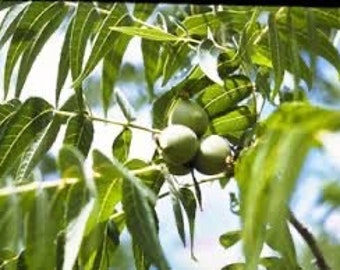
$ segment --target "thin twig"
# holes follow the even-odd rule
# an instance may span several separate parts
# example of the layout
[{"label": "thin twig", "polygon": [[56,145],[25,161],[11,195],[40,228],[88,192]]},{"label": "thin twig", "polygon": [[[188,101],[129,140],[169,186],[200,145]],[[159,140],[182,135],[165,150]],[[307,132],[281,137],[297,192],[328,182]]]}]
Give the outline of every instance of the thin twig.
[{"label": "thin twig", "polygon": [[321,251],[318,246],[316,241],[312,233],[298,220],[292,212],[293,211],[289,211],[289,220],[290,222],[303,238],[309,247],[316,260],[316,264],[319,269],[322,270],[330,270],[330,268],[325,259]]}]

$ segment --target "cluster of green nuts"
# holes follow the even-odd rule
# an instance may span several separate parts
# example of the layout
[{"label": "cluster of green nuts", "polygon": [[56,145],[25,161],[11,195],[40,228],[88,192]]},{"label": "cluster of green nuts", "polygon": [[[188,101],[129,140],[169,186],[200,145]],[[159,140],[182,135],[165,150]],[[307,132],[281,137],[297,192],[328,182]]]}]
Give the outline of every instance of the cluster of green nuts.
[{"label": "cluster of green nuts", "polygon": [[184,175],[190,172],[191,169],[194,168],[201,173],[208,175],[213,175],[225,171],[226,165],[226,160],[231,154],[231,150],[228,141],[221,136],[214,134],[204,136],[209,124],[209,117],[203,108],[193,101],[189,99],[178,99],[170,111],[167,127],[161,131],[158,139],[159,145],[162,151],[163,158],[170,172],[175,175]]}]

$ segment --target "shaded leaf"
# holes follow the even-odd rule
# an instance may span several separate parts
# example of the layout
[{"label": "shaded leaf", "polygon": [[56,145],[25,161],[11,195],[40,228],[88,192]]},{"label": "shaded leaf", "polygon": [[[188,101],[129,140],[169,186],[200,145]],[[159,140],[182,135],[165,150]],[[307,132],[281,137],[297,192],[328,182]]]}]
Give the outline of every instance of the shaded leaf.
[{"label": "shaded leaf", "polygon": [[246,268],[246,264],[244,263],[233,263],[231,264],[230,264],[226,266],[225,266],[220,270],[245,270]]},{"label": "shaded leaf", "polygon": [[50,21],[45,24],[34,37],[31,44],[27,47],[21,58],[20,66],[19,69],[18,74],[20,74],[16,82],[15,96],[19,97],[22,89],[26,81],[28,75],[36,58],[52,34],[57,30],[67,13],[67,6],[62,6],[51,17]]},{"label": "shaded leaf", "polygon": [[153,12],[155,8],[155,5],[152,3],[135,3],[134,9],[133,12],[134,17],[135,17],[141,20],[145,20],[146,21],[150,16]]},{"label": "shaded leaf", "polygon": [[188,219],[189,226],[190,240],[191,255],[193,259],[195,259],[194,252],[194,242],[195,228],[196,208],[196,200],[194,195],[190,189],[186,188],[180,188],[179,193],[180,193],[180,197],[179,197],[183,206]]},{"label": "shaded leaf", "polygon": [[73,83],[74,87],[78,86],[92,71],[103,57],[112,49],[112,45],[115,41],[118,35],[110,30],[110,26],[118,25],[122,24],[127,25],[132,22],[130,16],[129,18],[127,14],[128,12],[124,3],[115,3],[108,14],[99,27],[98,32],[94,41],[90,55],[81,74],[78,77]]},{"label": "shaded leaf", "polygon": [[334,207],[340,206],[340,186],[338,182],[339,181],[332,181],[323,186],[322,191],[322,195],[321,200],[322,202],[326,202],[330,204],[336,206]]},{"label": "shaded leaf", "polygon": [[184,225],[183,214],[179,198],[176,196],[172,194],[171,196],[172,208],[174,213],[177,231],[184,246],[186,245],[185,232]]},{"label": "shaded leaf", "polygon": [[3,46],[7,41],[13,34],[15,31],[18,24],[28,5],[13,5],[7,12],[2,21],[0,27],[0,48],[4,47]]},{"label": "shaded leaf", "polygon": [[56,114],[53,119],[49,125],[45,129],[39,133],[35,139],[34,143],[26,150],[21,159],[21,161],[14,180],[18,183],[24,181],[29,177],[29,175],[37,164],[38,164],[55,141],[60,129],[61,122],[59,117]]},{"label": "shaded leaf", "polygon": [[154,85],[156,81],[160,76],[163,67],[162,62],[161,53],[162,43],[149,40],[145,39],[142,39],[141,43],[141,47],[143,56],[144,70],[145,78],[148,88],[149,98],[151,99],[153,97],[154,93]]},{"label": "shaded leaf", "polygon": [[256,120],[256,115],[249,107],[245,106],[240,106],[229,112],[224,115],[216,117],[212,119],[209,127],[207,133],[217,134],[223,136],[227,137],[232,143],[238,143],[246,129],[250,128],[254,124]]},{"label": "shaded leaf", "polygon": [[157,233],[157,225],[155,219],[153,207],[156,199],[153,193],[144,185],[141,182],[137,177],[132,174],[113,157],[113,163],[123,180],[123,197],[122,201],[124,210],[126,214],[126,224],[128,229],[131,234],[133,239],[142,249],[148,259],[160,269],[169,269],[169,268],[160,244]]},{"label": "shaded leaf", "polygon": [[225,112],[234,107],[237,106],[237,103],[249,96],[252,92],[253,87],[251,82],[247,76],[241,75],[235,75],[226,79],[223,87],[217,84],[213,84],[203,89],[199,94],[197,98],[197,102],[203,107],[210,117],[214,117],[220,113]]},{"label": "shaded leaf", "polygon": [[222,246],[227,249],[235,244],[239,241],[240,241],[242,237],[241,232],[242,231],[237,230],[235,231],[230,231],[220,236],[219,241]]},{"label": "shaded leaf", "polygon": [[127,129],[124,128],[118,135],[114,140],[112,146],[112,155],[120,162],[125,162],[127,159],[129,154],[130,146],[132,138],[132,132],[131,130],[127,128]]},{"label": "shaded leaf", "polygon": [[269,44],[271,52],[271,56],[274,73],[274,80],[275,84],[273,93],[271,97],[273,100],[279,90],[280,87],[283,80],[284,70],[284,65],[283,60],[287,57],[279,37],[279,33],[274,13],[270,13],[269,16],[268,20],[269,34]]},{"label": "shaded leaf", "polygon": [[167,115],[172,104],[176,97],[176,92],[174,91],[168,91],[162,95],[154,101],[152,109],[152,126],[155,128],[159,128],[159,129],[163,128],[167,125],[167,121],[166,116]]},{"label": "shaded leaf", "polygon": [[4,127],[3,127],[6,123],[16,112],[19,108],[21,104],[21,102],[17,99],[13,99],[1,104],[0,105],[0,128],[2,131]]},{"label": "shaded leaf", "polygon": [[94,205],[94,200],[92,197],[82,209],[80,213],[68,226],[66,232],[65,250],[64,253],[63,270],[73,270],[77,257],[78,253],[80,249],[87,221],[90,216],[92,210]]},{"label": "shaded leaf", "polygon": [[5,67],[4,84],[4,93],[6,98],[8,92],[12,74],[15,65],[20,56],[27,48],[33,41],[33,38],[37,35],[40,30],[46,23],[50,21],[54,14],[59,11],[61,6],[64,4],[60,2],[32,2],[26,10],[16,28],[16,30],[12,37],[9,49],[8,49]]},{"label": "shaded leaf", "polygon": [[[167,55],[165,59],[165,61],[163,65],[163,79],[162,86],[166,85],[173,75],[180,70],[184,69],[187,65],[188,67],[190,63],[189,52],[190,54],[191,50],[187,43],[179,43],[181,44],[176,44],[172,47],[170,44],[166,47]],[[156,56],[152,56],[153,58]]]},{"label": "shaded leaf", "polygon": [[90,118],[85,115],[81,114],[77,114],[69,119],[67,126],[65,135],[63,143],[66,145],[71,145],[79,149],[85,157],[86,157],[90,149],[92,143],[94,130],[92,122]]},{"label": "shaded leaf", "polygon": [[3,135],[0,139],[0,152],[2,153],[0,159],[0,176],[4,176],[14,165],[16,160],[22,155],[25,150],[34,140],[39,132],[43,130],[49,123],[52,119],[53,114],[53,110],[52,106],[42,99],[34,97],[26,100],[11,119],[7,122],[7,128],[3,131]]},{"label": "shaded leaf", "polygon": [[73,16],[68,23],[68,24],[63,43],[61,49],[59,61],[58,65],[58,69],[56,87],[55,94],[56,106],[58,106],[61,92],[68,75],[70,67],[70,40],[71,34],[73,27]]},{"label": "shaded leaf", "polygon": [[120,89],[116,89],[115,94],[116,100],[120,108],[123,113],[125,118],[129,121],[134,121],[136,118],[135,114],[136,114],[132,106],[124,94]]}]

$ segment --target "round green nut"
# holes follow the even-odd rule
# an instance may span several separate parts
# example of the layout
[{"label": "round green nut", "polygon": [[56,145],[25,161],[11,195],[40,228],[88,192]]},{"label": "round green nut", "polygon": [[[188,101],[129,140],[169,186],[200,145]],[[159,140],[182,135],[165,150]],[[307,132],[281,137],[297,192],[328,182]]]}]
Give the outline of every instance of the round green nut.
[{"label": "round green nut", "polygon": [[199,105],[193,101],[189,100],[179,99],[175,104],[171,112],[169,118],[169,124],[178,124],[186,126],[190,128],[195,132],[197,136],[201,136],[205,132],[207,128],[209,123],[209,119],[207,114],[203,108]]},{"label": "round green nut", "polygon": [[195,133],[189,128],[185,126],[181,125],[171,125],[162,130],[159,136],[159,144],[162,151],[163,157],[165,161],[171,162],[177,164],[183,164],[188,162],[192,160],[196,153],[199,145],[197,137]]},{"label": "round green nut", "polygon": [[218,135],[210,135],[201,141],[199,149],[194,159],[194,165],[195,169],[201,173],[208,175],[211,175],[223,172],[226,168],[226,159],[231,153],[230,147],[228,142],[222,137]]}]

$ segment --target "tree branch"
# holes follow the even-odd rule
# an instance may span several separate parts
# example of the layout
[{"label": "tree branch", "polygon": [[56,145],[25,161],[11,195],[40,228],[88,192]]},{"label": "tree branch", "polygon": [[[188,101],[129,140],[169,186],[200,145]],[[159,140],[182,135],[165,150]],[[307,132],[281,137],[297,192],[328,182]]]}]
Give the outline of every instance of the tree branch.
[{"label": "tree branch", "polygon": [[330,268],[325,259],[321,251],[318,246],[316,241],[312,233],[296,218],[292,211],[289,210],[289,220],[290,222],[303,238],[309,247],[312,253],[316,260],[316,264],[319,269],[322,270],[330,270]]}]

